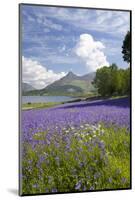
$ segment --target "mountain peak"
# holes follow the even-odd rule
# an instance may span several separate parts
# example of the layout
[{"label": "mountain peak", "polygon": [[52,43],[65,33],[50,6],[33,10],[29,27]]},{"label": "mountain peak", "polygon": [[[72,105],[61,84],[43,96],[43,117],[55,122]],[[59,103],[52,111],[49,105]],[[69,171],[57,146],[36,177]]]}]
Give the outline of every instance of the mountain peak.
[{"label": "mountain peak", "polygon": [[71,71],[69,71],[67,75],[69,77],[76,77],[76,75]]},{"label": "mountain peak", "polygon": [[72,74],[70,75],[74,74],[75,75],[71,70],[70,72],[69,70],[68,75]]}]

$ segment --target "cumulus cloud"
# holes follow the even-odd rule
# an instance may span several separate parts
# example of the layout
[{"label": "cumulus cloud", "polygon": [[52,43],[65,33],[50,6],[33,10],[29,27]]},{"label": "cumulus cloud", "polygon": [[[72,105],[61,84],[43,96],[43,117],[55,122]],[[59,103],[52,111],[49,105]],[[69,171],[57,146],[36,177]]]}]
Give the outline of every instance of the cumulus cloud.
[{"label": "cumulus cloud", "polygon": [[104,66],[108,66],[109,64],[105,55],[103,51],[103,50],[105,47],[102,42],[98,41],[95,41],[91,35],[89,34],[81,34],[79,39],[76,45],[75,50],[76,55],[81,58],[85,62],[86,66],[87,67],[89,71],[96,71],[96,69],[101,67]]},{"label": "cumulus cloud", "polygon": [[41,89],[45,87],[50,84],[66,75],[66,73],[64,72],[56,73],[52,70],[46,70],[48,69],[40,64],[40,63],[29,58],[22,57],[22,74],[23,82],[27,83],[31,85],[35,88],[37,89]]}]

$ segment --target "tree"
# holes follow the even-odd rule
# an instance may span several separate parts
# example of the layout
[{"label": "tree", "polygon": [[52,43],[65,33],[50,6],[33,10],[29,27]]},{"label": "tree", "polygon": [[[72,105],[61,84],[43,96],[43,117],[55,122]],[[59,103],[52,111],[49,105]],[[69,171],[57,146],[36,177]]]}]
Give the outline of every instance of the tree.
[{"label": "tree", "polygon": [[96,76],[94,80],[94,84],[97,89],[98,89],[98,93],[102,96],[109,96],[113,95],[116,91],[117,83],[117,66],[114,64],[110,65],[112,66],[107,67],[105,66],[101,68],[96,71]]},{"label": "tree", "polygon": [[108,67],[105,66],[101,68],[96,71],[96,75],[94,80],[93,83],[94,85],[97,89],[99,94],[104,97],[110,96],[129,95],[130,93],[130,68],[124,69],[118,69],[117,65],[115,64],[113,64]]},{"label": "tree", "polygon": [[126,60],[129,64],[130,61],[130,57],[131,45],[131,39],[130,32],[128,31],[125,37],[123,43],[122,48],[123,58],[125,62]]},{"label": "tree", "polygon": [[110,72],[110,84],[109,88],[110,92],[110,95],[115,95],[117,93],[117,89],[118,75],[118,68],[116,64],[112,64],[109,68]]},{"label": "tree", "polygon": [[125,83],[125,88],[124,86],[125,91],[124,89],[124,94],[130,95],[130,68],[126,68],[128,69],[125,69],[124,77]]}]

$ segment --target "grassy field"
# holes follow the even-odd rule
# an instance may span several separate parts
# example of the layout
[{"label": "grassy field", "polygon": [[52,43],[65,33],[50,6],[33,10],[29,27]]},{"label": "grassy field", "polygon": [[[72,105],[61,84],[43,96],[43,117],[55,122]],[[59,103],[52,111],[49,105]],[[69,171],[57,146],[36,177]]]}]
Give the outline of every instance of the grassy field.
[{"label": "grassy field", "polygon": [[38,109],[41,108],[48,108],[53,107],[62,103],[50,102],[46,102],[48,103],[28,103],[22,104],[22,110]]}]

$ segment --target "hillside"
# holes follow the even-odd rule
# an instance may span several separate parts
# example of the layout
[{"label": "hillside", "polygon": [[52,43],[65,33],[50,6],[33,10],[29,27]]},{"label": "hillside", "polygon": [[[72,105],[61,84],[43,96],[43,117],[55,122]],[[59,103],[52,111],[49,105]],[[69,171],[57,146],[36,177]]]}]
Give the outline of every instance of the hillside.
[{"label": "hillside", "polygon": [[25,83],[23,81],[22,86],[22,91],[23,93],[34,90],[36,89],[30,85],[31,84]]},{"label": "hillside", "polygon": [[68,74],[59,80],[56,81],[44,88],[40,90],[35,90],[26,92],[26,95],[67,95],[76,96],[83,95],[88,93],[92,93],[96,90],[95,89],[92,84],[92,82],[95,76],[95,73],[91,73],[81,76],[75,75],[74,73],[70,72]]}]

